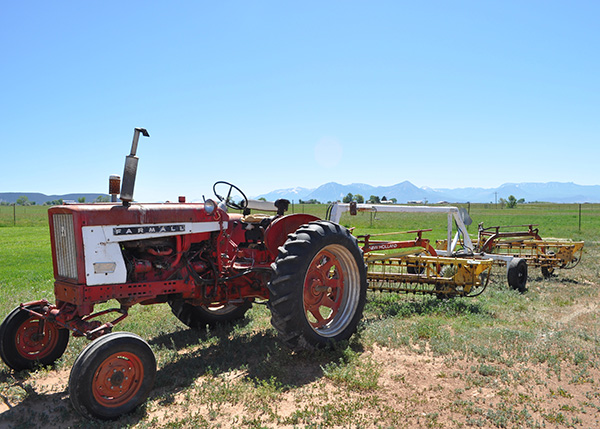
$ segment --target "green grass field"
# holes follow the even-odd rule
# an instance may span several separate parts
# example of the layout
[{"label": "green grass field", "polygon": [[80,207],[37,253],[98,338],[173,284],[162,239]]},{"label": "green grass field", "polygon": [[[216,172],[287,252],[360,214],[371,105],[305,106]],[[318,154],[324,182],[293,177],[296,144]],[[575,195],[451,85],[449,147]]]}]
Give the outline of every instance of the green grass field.
[{"label": "green grass field", "polygon": [[[158,360],[158,375],[148,403],[133,413],[110,423],[84,420],[71,408],[67,388],[70,367],[88,341],[72,337],[67,351],[54,367],[16,373],[0,363],[0,427],[134,427],[138,428],[239,427],[500,427],[600,427],[600,333],[599,280],[600,205],[583,205],[579,231],[579,205],[526,204],[510,210],[472,204],[470,211],[475,223],[468,229],[475,234],[478,221],[486,226],[538,223],[542,237],[560,237],[586,241],[582,263],[572,270],[557,270],[551,279],[543,279],[539,270],[530,270],[527,293],[521,294],[507,288],[504,269],[495,268],[491,284],[482,296],[449,300],[370,292],[359,332],[335,350],[312,353],[292,353],[278,341],[266,306],[255,305],[241,324],[198,332],[189,330],[172,315],[167,305],[137,306],[117,329],[136,333],[149,342]],[[42,298],[52,299],[52,267],[45,207],[26,207],[13,227],[13,207],[0,207],[0,313],[3,317],[21,302]],[[343,216],[341,224],[356,228],[354,234],[432,228],[427,238],[445,238],[446,216],[398,215],[363,213],[356,217]],[[293,211],[324,215],[326,206],[295,205]]]},{"label": "green grass field", "polygon": [[0,227],[17,226],[47,226],[47,214],[48,206],[12,206],[0,205]]}]

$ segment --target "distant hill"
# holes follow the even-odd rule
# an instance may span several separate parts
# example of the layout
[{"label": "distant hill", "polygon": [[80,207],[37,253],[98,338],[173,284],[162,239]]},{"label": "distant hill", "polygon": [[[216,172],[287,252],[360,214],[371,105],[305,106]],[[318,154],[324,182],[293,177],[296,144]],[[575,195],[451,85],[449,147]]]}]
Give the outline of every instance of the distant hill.
[{"label": "distant hill", "polygon": [[436,189],[425,187],[418,187],[408,181],[389,186],[372,186],[367,184],[357,183],[346,185],[330,182],[313,189],[299,187],[287,189],[281,189],[257,196],[273,201],[279,198],[285,198],[291,201],[308,200],[314,199],[322,203],[341,200],[349,193],[362,195],[366,201],[373,195],[389,199],[396,198],[398,203],[417,201],[432,203],[442,202],[457,203],[471,202],[476,203],[486,203],[495,202],[501,198],[507,199],[511,194],[518,199],[522,198],[527,202],[538,201],[560,203],[600,203],[600,185],[587,186],[570,183],[551,182],[545,183],[507,183],[495,188],[472,188]]},{"label": "distant hill", "polygon": [[23,196],[27,197],[31,203],[35,202],[36,205],[42,205],[48,201],[63,200],[69,200],[76,201],[80,198],[84,197],[86,202],[94,202],[99,196],[110,197],[108,194],[88,193],[76,193],[61,195],[46,195],[42,193],[22,192],[7,192],[5,193],[0,193],[0,202],[12,203],[16,203],[17,199]]},{"label": "distant hill", "polygon": [[[507,183],[495,188],[477,188],[473,187],[450,189],[443,188],[435,189],[427,187],[418,187],[408,181],[389,186],[376,186],[360,183],[355,183],[344,185],[332,181],[315,188],[307,188],[299,187],[274,190],[268,193],[256,196],[252,198],[264,198],[271,202],[280,198],[284,198],[294,202],[314,200],[324,203],[342,200],[348,193],[362,195],[366,201],[373,195],[380,197],[385,196],[387,200],[395,198],[399,204],[414,201],[433,203],[443,202],[452,203],[493,203],[502,198],[507,199],[511,194],[518,199],[522,198],[527,202],[582,203],[600,203],[600,185],[579,185],[571,182],[567,183],[556,182],[540,183]],[[19,197],[25,196],[32,202],[41,205],[47,202],[61,199],[77,201],[80,197],[85,197],[85,202],[94,202],[98,196],[110,197],[106,194],[90,193],[74,193],[62,195],[46,195],[41,193],[21,192],[0,193],[0,202],[15,203]]]}]

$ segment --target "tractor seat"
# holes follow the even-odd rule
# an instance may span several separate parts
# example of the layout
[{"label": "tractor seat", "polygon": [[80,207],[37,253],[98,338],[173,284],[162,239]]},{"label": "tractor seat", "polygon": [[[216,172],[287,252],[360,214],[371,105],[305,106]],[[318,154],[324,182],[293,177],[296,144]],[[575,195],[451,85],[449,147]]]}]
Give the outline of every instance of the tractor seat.
[{"label": "tractor seat", "polygon": [[246,215],[246,216],[242,218],[242,222],[244,222],[252,224],[260,224],[263,220],[273,217],[271,216],[266,214],[256,213],[258,214],[254,214]]}]

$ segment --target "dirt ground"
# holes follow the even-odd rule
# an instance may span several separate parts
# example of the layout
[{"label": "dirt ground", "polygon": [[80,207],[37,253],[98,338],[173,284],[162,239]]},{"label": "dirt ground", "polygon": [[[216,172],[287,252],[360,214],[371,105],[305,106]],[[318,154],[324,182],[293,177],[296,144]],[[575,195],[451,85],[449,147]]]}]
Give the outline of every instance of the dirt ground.
[{"label": "dirt ground", "polygon": [[[475,370],[477,363],[445,356],[438,357],[427,351],[417,353],[375,346],[360,357],[370,361],[379,369],[378,388],[371,391],[351,391],[314,373],[315,367],[291,368],[298,376],[313,380],[296,389],[286,391],[278,395],[272,405],[278,421],[271,421],[259,412],[252,414],[242,402],[234,402],[221,406],[217,415],[210,419],[202,419],[200,426],[222,427],[243,426],[242,416],[261,420],[264,427],[311,427],[310,421],[291,419],[300,410],[312,410],[316,401],[321,405],[330,404],[338,411],[342,405],[353,407],[352,421],[338,420],[332,426],[361,427],[537,427],[573,426],[587,428],[600,427],[600,389],[593,383],[565,383],[570,374],[550,376],[545,365],[507,368],[507,374],[497,365],[489,374]],[[86,423],[72,413],[67,391],[68,370],[49,372],[42,376],[35,374],[25,383],[15,380],[15,386],[21,386],[28,393],[22,402],[9,401],[3,393],[0,405],[0,427],[14,427],[11,418],[17,413],[27,413],[29,421],[37,421],[40,427],[83,427]],[[148,406],[144,422],[152,422],[151,426],[166,426],[179,421],[184,413],[211,416],[211,407],[205,404],[190,409],[188,393],[182,392],[174,396],[168,406],[153,404]],[[597,311],[597,307],[593,305],[565,315],[564,320],[580,317],[587,312]],[[228,381],[234,383],[245,375],[242,371],[227,374]],[[328,426],[322,415],[316,414],[314,423]],[[510,374],[517,374],[531,382],[516,382]],[[600,379],[597,369],[594,374],[587,374],[594,380]],[[142,422],[127,422],[133,426],[145,427]]]}]

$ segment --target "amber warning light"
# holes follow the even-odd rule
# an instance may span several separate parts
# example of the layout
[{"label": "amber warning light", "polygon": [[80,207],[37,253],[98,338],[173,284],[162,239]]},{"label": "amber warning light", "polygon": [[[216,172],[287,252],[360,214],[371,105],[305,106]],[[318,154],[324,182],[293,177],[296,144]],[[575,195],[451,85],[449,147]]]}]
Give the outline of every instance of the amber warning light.
[{"label": "amber warning light", "polygon": [[111,195],[111,199],[112,203],[117,201],[117,196],[120,192],[121,183],[121,179],[119,175],[110,175],[109,178],[109,194]]}]

